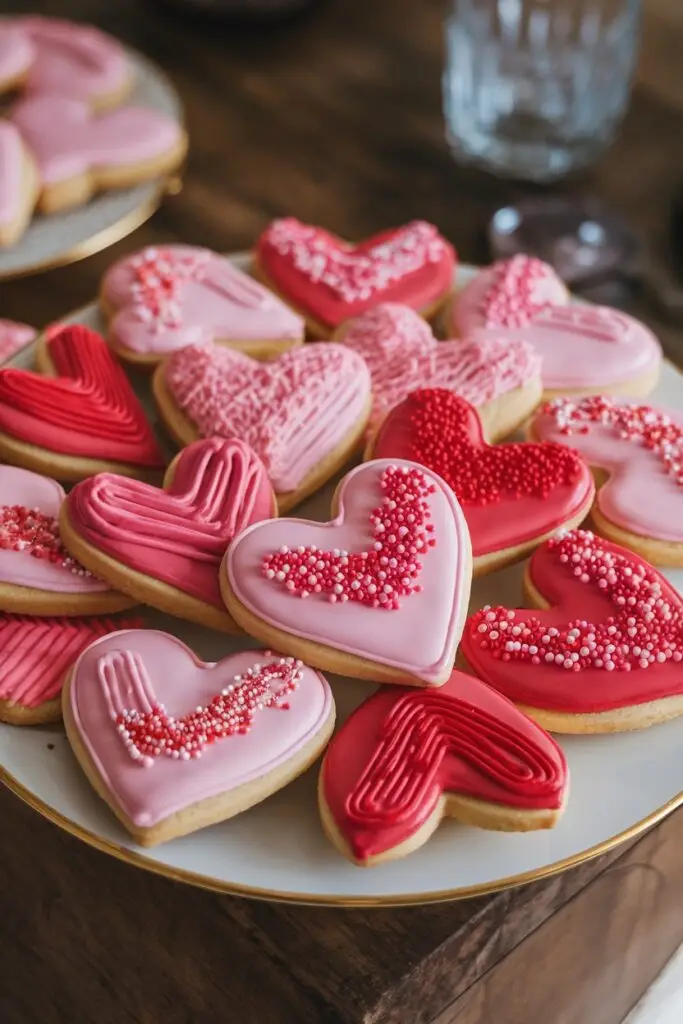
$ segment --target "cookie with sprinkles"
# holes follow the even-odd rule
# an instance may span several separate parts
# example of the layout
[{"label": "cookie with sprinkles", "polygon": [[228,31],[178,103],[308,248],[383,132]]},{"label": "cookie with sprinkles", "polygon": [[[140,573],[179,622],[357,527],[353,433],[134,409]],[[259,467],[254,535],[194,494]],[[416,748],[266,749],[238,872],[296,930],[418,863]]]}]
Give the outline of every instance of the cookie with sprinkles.
[{"label": "cookie with sprinkles", "polygon": [[366,449],[366,458],[388,458],[409,459],[438,473],[454,492],[463,510],[472,542],[474,575],[480,575],[522,558],[559,528],[569,529],[580,525],[591,507],[594,491],[592,474],[578,453],[566,446],[549,442],[532,443],[524,442],[490,445],[485,441],[481,422],[475,408],[464,399],[447,390],[435,388],[415,391],[389,413]]},{"label": "cookie with sprinkles", "polygon": [[162,247],[148,247],[117,260],[104,275],[100,290],[100,307],[109,324],[108,335],[110,344],[121,358],[141,366],[154,366],[170,354],[188,346],[216,342],[244,352],[254,358],[271,358],[303,342],[305,329],[304,319],[256,280],[236,267],[229,259],[205,248],[183,245],[171,245]]},{"label": "cookie with sprinkles", "polygon": [[553,827],[563,814],[568,788],[568,769],[561,748],[545,731],[500,694],[474,677],[455,670],[439,690],[413,690],[384,686],[360,705],[343,724],[325,752],[318,787],[319,810],[326,834],[341,853],[359,866],[372,866],[409,855],[429,839],[444,817],[453,817],[466,824],[501,831],[528,831]]},{"label": "cookie with sprinkles", "polygon": [[486,606],[468,619],[463,635],[460,652],[475,674],[509,698],[544,727],[558,733],[605,733],[641,729],[683,714],[683,600],[667,579],[638,555],[588,531],[576,530],[557,535],[536,550],[527,567],[524,588],[530,607],[519,609]]},{"label": "cookie with sprinkles", "polygon": [[322,228],[305,224],[292,217],[273,221],[256,242],[253,257],[254,274],[305,317],[310,332],[317,337],[328,338],[341,323],[382,302],[396,302],[404,304],[428,318],[436,315],[451,291],[456,261],[454,249],[432,224],[422,221],[413,221],[401,227],[388,229],[359,243],[352,244]]},{"label": "cookie with sprinkles", "polygon": [[135,601],[112,587],[85,568],[72,556],[64,544],[59,527],[59,512],[65,497],[64,491],[57,481],[17,467],[0,464],[0,611],[37,616],[73,616],[93,614],[106,614],[131,607]]},{"label": "cookie with sprinkles", "polygon": [[216,663],[204,663],[176,637],[154,630],[131,630],[98,639],[81,654],[64,686],[62,700],[64,720],[70,745],[93,786],[135,840],[147,848],[227,819],[264,800],[306,770],[325,748],[334,726],[335,708],[330,686],[322,675],[295,659],[264,650],[248,650],[229,655]]},{"label": "cookie with sprinkles", "polygon": [[605,306],[573,304],[565,286],[552,267],[535,257],[519,254],[481,270],[452,300],[447,321],[448,330],[468,340],[490,337],[526,340],[542,359],[543,396],[547,399],[561,395],[579,396],[604,392],[626,397],[644,397],[653,390],[658,380],[662,359],[661,346],[651,331],[642,323],[622,312]]},{"label": "cookie with sprinkles", "polygon": [[247,633],[320,669],[356,678],[424,687],[443,685],[450,675],[467,608],[472,574],[470,539],[463,513],[451,489],[431,470],[406,461],[385,459],[366,463],[350,471],[339,484],[332,503],[332,520],[326,523],[289,518],[258,524],[244,531],[231,544],[221,565],[221,590],[230,614]]},{"label": "cookie with sprinkles", "polygon": [[530,435],[534,438],[567,444],[578,450],[594,470],[599,487],[591,513],[592,522],[598,533],[634,551],[653,564],[665,566],[683,566],[683,414],[679,411],[667,410],[601,395],[581,399],[557,398],[543,407],[530,425]]}]

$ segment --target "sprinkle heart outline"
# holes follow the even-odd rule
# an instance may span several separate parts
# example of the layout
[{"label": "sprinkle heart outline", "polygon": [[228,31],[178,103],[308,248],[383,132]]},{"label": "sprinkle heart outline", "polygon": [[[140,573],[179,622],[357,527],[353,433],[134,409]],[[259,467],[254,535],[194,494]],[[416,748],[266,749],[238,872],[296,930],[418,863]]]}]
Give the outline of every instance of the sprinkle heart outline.
[{"label": "sprinkle heart outline", "polygon": [[[566,445],[538,441],[510,442],[492,445],[486,441],[480,419],[475,408],[456,394],[443,389],[423,389],[413,392],[387,414],[366,452],[366,458],[407,459],[426,466],[439,474],[453,490],[461,505],[470,531],[476,573],[487,568],[486,556],[496,555],[495,567],[499,568],[506,551],[521,559],[538,540],[569,523],[576,526],[590,509],[595,490],[592,475],[587,465]],[[519,494],[499,488],[487,501],[477,501],[484,485],[481,474],[495,469],[498,462],[506,467],[508,455],[520,454],[519,474],[525,482],[537,459],[542,455],[545,467],[564,469],[564,477],[544,495]],[[430,445],[429,435],[422,432],[428,428],[431,413],[439,431],[436,441],[448,450],[461,438],[464,447],[452,449],[448,466],[436,465],[420,444]],[[451,425],[442,415],[449,412],[455,417]],[[439,405],[430,410],[429,405],[434,399]],[[460,428],[455,422],[456,417],[461,419]]]},{"label": "sprinkle heart outline", "polygon": [[[253,649],[231,653],[216,662],[205,662],[179,638],[157,630],[132,630],[97,640],[80,655],[64,687],[62,701],[67,737],[96,790],[140,845],[150,847],[197,829],[196,814],[183,816],[189,808],[201,816],[201,827],[223,821],[271,795],[308,768],[325,745],[334,726],[335,710],[332,692],[324,676],[307,666],[301,666],[302,678],[296,690],[288,697],[289,710],[263,709],[249,734],[227,738],[208,747],[200,758],[188,761],[158,758],[150,771],[142,769],[129,755],[116,730],[105,695],[98,683],[97,665],[100,659],[123,650],[137,653],[147,665],[157,694],[171,714],[181,714],[188,706],[206,703],[252,665],[281,657],[268,651]],[[262,784],[258,792],[254,792],[253,782]]]},{"label": "sprinkle heart outline", "polygon": [[[638,555],[585,529],[562,532],[536,549],[527,567],[524,579],[526,608],[481,610],[470,616],[464,628],[460,652],[473,673],[515,702],[518,707],[547,729],[561,733],[615,732],[641,728],[683,712],[683,707],[670,708],[668,700],[683,694],[683,629],[676,631],[683,618],[683,599],[665,577]],[[585,644],[584,635],[594,629],[598,643],[604,644],[601,634],[615,622],[619,631],[624,632],[617,607],[590,578],[586,584],[573,577],[572,562],[560,563],[558,553],[566,543],[569,550],[581,553],[586,549],[614,560],[618,573],[629,567],[635,584],[641,575],[653,582],[667,607],[663,628],[675,631],[677,653],[662,664],[652,662],[645,670],[637,664],[630,671],[605,669],[591,663],[596,656]],[[524,661],[495,657],[482,644],[484,622],[494,630],[496,620],[508,616],[508,629],[530,620],[540,622],[552,646],[538,650],[539,665]],[[579,672],[564,664],[546,662],[555,647],[567,648],[582,659],[585,651],[590,661]],[[638,609],[628,609],[636,640],[627,640],[631,644],[639,642],[636,630],[648,629]],[[564,638],[566,630],[579,626],[578,637],[568,646]],[[617,634],[614,658],[622,658],[621,640]],[[494,626],[484,617],[494,615]]]},{"label": "sprinkle heart outline", "polygon": [[[225,603],[236,621],[250,634],[325,671],[334,671],[349,677],[417,686],[440,686],[448,679],[465,618],[471,582],[471,547],[463,514],[454,496],[437,475],[412,463],[378,459],[351,470],[339,483],[332,501],[331,519],[324,523],[291,518],[257,524],[244,531],[229,547],[221,567],[221,589]],[[318,593],[311,596],[306,605],[263,575],[263,560],[286,544],[293,549],[314,544],[321,550],[365,550],[374,541],[369,516],[382,497],[381,474],[389,466],[407,467],[422,473],[435,490],[428,500],[437,551],[425,555],[419,581],[423,591],[406,596],[398,609],[376,608],[353,602],[333,603]]]},{"label": "sprinkle heart outline", "polygon": [[411,841],[417,832],[422,846],[446,815],[483,828],[500,828],[500,815],[507,813],[517,830],[551,827],[563,811],[568,771],[563,751],[552,738],[507,699],[474,676],[454,670],[446,684],[437,690],[408,691],[398,687],[383,687],[363,702],[341,726],[327,750],[320,770],[319,803],[324,826],[335,845],[342,845],[356,864],[371,864]]}]

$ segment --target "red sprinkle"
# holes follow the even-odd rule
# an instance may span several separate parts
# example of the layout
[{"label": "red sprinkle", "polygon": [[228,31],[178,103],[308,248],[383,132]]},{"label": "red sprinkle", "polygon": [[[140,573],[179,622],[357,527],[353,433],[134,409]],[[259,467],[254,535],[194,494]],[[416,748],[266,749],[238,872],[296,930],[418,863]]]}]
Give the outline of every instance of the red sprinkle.
[{"label": "red sprinkle", "polygon": [[91,577],[92,573],[83,567],[69,554],[60,537],[57,519],[53,516],[47,515],[36,508],[30,509],[20,504],[10,506],[0,506],[0,549],[26,552],[33,557],[62,567],[75,574],[85,577]]},{"label": "red sprinkle", "polygon": [[182,322],[180,300],[185,282],[202,279],[209,256],[208,252],[194,252],[184,254],[161,248],[150,247],[142,251],[130,264],[134,268],[135,280],[131,287],[131,293],[138,316],[158,329],[179,327]]},{"label": "red sprinkle", "polygon": [[381,504],[369,514],[374,544],[370,550],[350,553],[344,550],[323,551],[314,546],[291,549],[283,545],[278,552],[265,557],[262,567],[263,576],[283,586],[293,595],[304,598],[312,594],[324,594],[330,602],[352,601],[378,608],[399,609],[401,598],[422,590],[417,580],[423,567],[420,559],[436,542],[432,535],[434,527],[426,522],[431,516],[427,499],[436,489],[419,470],[389,465],[381,474],[380,486],[385,493]]},{"label": "red sprinkle", "polygon": [[663,594],[660,578],[654,569],[623,554],[606,550],[591,532],[576,530],[547,541],[548,548],[556,554],[559,563],[582,583],[599,588],[614,607],[614,614],[598,623],[577,619],[560,628],[544,625],[537,617],[503,607],[487,606],[472,616],[469,625],[470,637],[498,660],[529,662],[535,665],[546,664],[577,672],[587,669],[627,671],[683,660],[683,616],[680,604],[672,605]]}]

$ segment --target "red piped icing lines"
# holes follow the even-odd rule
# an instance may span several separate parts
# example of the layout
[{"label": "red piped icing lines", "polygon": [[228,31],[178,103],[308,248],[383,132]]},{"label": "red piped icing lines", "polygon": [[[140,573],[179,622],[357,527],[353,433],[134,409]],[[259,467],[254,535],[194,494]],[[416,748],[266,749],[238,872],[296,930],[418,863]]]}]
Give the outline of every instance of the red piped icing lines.
[{"label": "red piped icing lines", "polygon": [[574,712],[600,711],[641,703],[683,692],[683,601],[663,576],[637,556],[586,531],[572,531],[547,542],[534,553],[529,570],[532,585],[554,606],[549,610],[514,610],[503,607],[486,607],[469,618],[463,639],[464,655],[481,676],[516,701],[529,706]]},{"label": "red piped icing lines", "polygon": [[60,536],[58,522],[55,516],[48,515],[37,509],[29,509],[21,505],[4,506],[0,504],[0,549],[5,550],[22,551],[39,560],[44,560],[64,568],[77,575],[91,578],[92,573],[75,560],[66,549]]},{"label": "red piped icing lines", "polygon": [[59,696],[65,675],[83,650],[98,638],[121,629],[139,628],[142,624],[141,619],[133,618],[115,620],[106,618],[32,618],[0,614],[0,700],[29,709],[35,709]]},{"label": "red piped icing lines", "polygon": [[278,552],[268,555],[263,561],[262,574],[276,585],[281,585],[293,595],[304,598],[314,594],[324,595],[330,602],[356,602],[378,608],[396,609],[400,607],[400,599],[423,589],[418,581],[422,565],[420,560],[437,542],[432,536],[433,526],[427,522],[431,515],[426,498],[436,490],[419,470],[390,466],[382,473],[380,485],[385,493],[381,504],[370,513],[374,544],[370,551],[352,552],[341,550],[323,551],[314,546],[291,549],[283,544]]},{"label": "red piped icing lines", "polygon": [[430,306],[450,290],[455,262],[454,250],[433,225],[422,221],[414,221],[402,227],[388,230],[357,245],[352,245],[320,228],[304,224],[292,217],[272,222],[257,242],[257,255],[261,265],[275,285],[300,308],[311,313],[325,325],[334,326],[381,301],[397,301],[418,309]]},{"label": "red piped icing lines", "polygon": [[578,454],[564,445],[549,443],[515,443],[492,446],[486,444],[477,412],[467,401],[445,389],[424,389],[413,393],[391,411],[382,424],[374,445],[373,456],[377,458],[400,458],[415,461],[438,473],[452,489],[462,505],[471,535],[474,556],[515,546],[551,531],[588,506],[594,491],[592,475]]},{"label": "red piped icing lines", "polygon": [[142,767],[152,767],[158,757],[187,761],[201,757],[203,751],[217,741],[236,735],[245,735],[251,731],[255,715],[268,708],[290,709],[285,697],[296,689],[302,677],[302,663],[291,658],[279,658],[264,665],[256,663],[210,700],[206,706],[199,706],[179,719],[169,714],[156,696],[143,659],[134,651],[121,650],[104,655],[97,663],[98,678],[104,693],[110,717],[130,757]]},{"label": "red piped icing lines", "polygon": [[453,794],[520,809],[560,808],[567,780],[566,762],[557,744],[504,698],[476,679],[455,670],[446,684],[438,690],[408,692],[396,687],[384,687],[358,708],[334,738],[324,759],[322,793],[335,821],[359,861],[377,855],[410,838],[436,810],[442,794]]},{"label": "red piped icing lines", "polygon": [[58,376],[48,377],[17,369],[0,370],[0,430],[19,440],[63,454],[151,467],[162,467],[164,463],[150,426],[123,370],[115,360],[104,340],[95,332],[81,325],[56,326],[49,334],[47,349]]}]

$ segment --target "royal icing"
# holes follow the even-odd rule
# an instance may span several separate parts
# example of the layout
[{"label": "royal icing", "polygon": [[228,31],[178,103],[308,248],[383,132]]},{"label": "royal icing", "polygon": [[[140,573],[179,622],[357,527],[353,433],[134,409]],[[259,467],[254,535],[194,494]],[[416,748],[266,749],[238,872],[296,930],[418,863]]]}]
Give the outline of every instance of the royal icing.
[{"label": "royal icing", "polygon": [[275,490],[279,494],[295,490],[315,467],[341,443],[365,416],[370,397],[370,377],[362,358],[343,346],[331,343],[316,343],[288,351],[272,362],[261,363],[243,354],[220,346],[188,347],[170,356],[165,367],[165,382],[174,400],[203,436],[239,437],[252,447],[264,462]]},{"label": "royal icing", "polygon": [[[26,167],[26,159],[20,134],[15,126],[8,121],[0,120],[0,228],[10,228],[20,214],[26,201],[24,185],[24,179]],[[7,357],[0,354],[0,360]]]},{"label": "royal icing", "polygon": [[167,354],[189,345],[207,344],[214,341],[302,341],[304,336],[304,321],[279,299],[251,277],[238,269],[227,259],[207,249],[179,245],[160,248],[150,247],[116,262],[104,276],[101,297],[114,314],[110,324],[110,331],[117,344],[136,353]]},{"label": "royal icing", "polygon": [[[273,773],[312,741],[334,712],[333,697],[324,677],[305,666],[288,664],[286,673],[280,671],[280,657],[269,652],[251,650],[233,654],[214,664],[201,662],[180,640],[162,632],[137,630],[103,638],[88,648],[75,665],[70,692],[70,707],[76,730],[101,780],[119,808],[138,828],[150,827],[200,801],[232,791]],[[151,707],[164,707],[166,728],[170,719],[179,723],[199,707],[204,713],[229,687],[243,688],[247,704],[254,690],[253,679],[263,682],[269,677],[268,691],[277,695],[288,681],[295,684],[286,695],[287,709],[276,706],[254,708],[249,727],[202,744],[201,756],[176,757],[152,753],[153,765],[141,771],[140,759],[133,757],[116,721],[123,710],[140,724]],[[112,703],[112,692],[118,693],[118,703]],[[131,663],[136,667],[133,679],[129,670]],[[173,741],[171,734],[160,737]]]},{"label": "royal icing", "polygon": [[[35,338],[36,332],[34,328],[26,324],[6,319],[0,319],[0,363],[8,360]],[[0,137],[2,133],[2,125],[0,121]],[[0,214],[0,222],[2,219],[2,214]]]},{"label": "royal icing", "polygon": [[540,377],[540,360],[532,348],[523,342],[487,338],[478,342],[438,342],[427,323],[412,310],[405,306],[387,303],[375,307],[353,321],[345,328],[340,340],[364,358],[372,377],[373,401],[372,424],[376,425],[387,412],[414,390],[421,387],[442,387],[460,395],[472,404],[479,407],[515,389],[523,387]]},{"label": "royal icing", "polygon": [[87,103],[69,97],[50,95],[40,95],[22,100],[11,112],[11,117],[36,161],[43,185],[51,186],[85,175],[112,168],[140,165],[163,159],[181,144],[182,132],[178,122],[156,110],[139,107],[121,107],[107,114],[93,115]]},{"label": "royal icing", "polygon": [[0,24],[0,88],[5,88],[8,84],[13,85],[29,71],[35,59],[35,50],[27,31],[14,21],[4,19]]},{"label": "royal icing", "polygon": [[82,325],[65,325],[52,329],[47,342],[47,351],[57,373],[55,378],[17,369],[0,369],[0,430],[21,441],[62,454],[155,468],[163,466],[163,459],[151,428],[124,372],[101,337],[97,333]]},{"label": "royal icing", "polygon": [[543,407],[533,424],[533,433],[541,438],[570,444],[581,452],[588,463],[609,473],[610,477],[598,492],[595,502],[601,513],[614,524],[641,535],[675,543],[683,543],[683,416],[680,412],[659,410],[650,406],[615,400],[607,396],[593,396],[582,399],[557,399]]},{"label": "royal icing", "polygon": [[65,96],[96,102],[100,97],[122,92],[130,76],[130,67],[122,46],[117,40],[91,26],[78,24],[64,20],[33,16],[13,19],[6,24],[5,31],[17,32],[28,39],[35,59],[32,63],[25,90],[32,95],[44,94]]},{"label": "royal icing", "polygon": [[463,399],[444,389],[427,389],[414,392],[388,414],[373,443],[374,458],[410,459],[438,473],[453,490],[463,510],[470,533],[474,557],[520,545],[553,530],[589,507],[594,490],[592,476],[587,466],[572,449],[555,444],[514,443],[491,446],[484,441],[481,424],[475,409]]},{"label": "royal icing", "polygon": [[661,347],[651,331],[635,319],[609,307],[572,305],[566,289],[551,267],[532,257],[517,255],[510,260],[497,263],[479,273],[455,298],[453,310],[453,326],[457,333],[468,339],[487,337],[522,339],[532,345],[542,360],[543,387],[547,390],[616,387],[621,383],[656,372],[662,358]]},{"label": "royal icing", "polygon": [[140,619],[111,619],[90,617],[85,619],[33,618],[0,614],[0,701],[28,709],[35,709],[59,696],[66,673],[81,653],[95,640],[104,635],[140,625]]},{"label": "royal icing", "polygon": [[463,653],[478,675],[516,702],[526,706],[569,713],[599,712],[641,704],[683,692],[683,604],[679,595],[661,574],[638,556],[587,531],[578,530],[559,535],[537,549],[528,566],[532,585],[552,606],[546,610],[486,607],[469,618],[462,640]]},{"label": "royal icing", "polygon": [[445,685],[437,690],[408,691],[398,687],[382,687],[355,711],[336,734],[326,752],[321,773],[321,795],[336,826],[359,862],[382,854],[412,837],[438,810],[444,792],[518,810],[561,809],[567,785],[567,766],[561,750],[548,734],[515,708],[509,701],[477,679],[455,670]]},{"label": "royal icing", "polygon": [[[230,587],[238,601],[265,623],[287,633],[396,669],[398,674],[410,674],[426,684],[440,684],[451,667],[469,594],[471,574],[470,544],[465,521],[451,490],[433,472],[408,462],[378,460],[353,469],[338,486],[336,519],[323,525],[300,519],[282,519],[250,528],[233,541],[225,560]],[[304,583],[292,581],[293,566]],[[303,608],[304,588],[308,596]]]},{"label": "royal icing", "polygon": [[327,327],[334,327],[381,301],[397,301],[419,310],[429,308],[450,290],[455,264],[454,250],[433,225],[418,220],[401,227],[385,231],[357,245],[353,245],[320,228],[304,224],[292,217],[273,221],[257,242],[256,257],[260,266],[279,291],[296,306]]},{"label": "royal icing", "polygon": [[0,465],[0,588],[5,584],[67,594],[100,593],[109,589],[108,585],[95,577],[75,560],[65,548],[59,534],[58,521],[60,507],[65,497],[62,487],[54,480],[17,467]]},{"label": "royal icing", "polygon": [[273,494],[264,468],[254,453],[242,441],[213,438],[194,443],[183,450],[175,460],[172,482],[164,489],[108,473],[99,474],[79,483],[66,498],[70,524],[83,540],[127,567],[217,607],[223,610],[218,581],[218,571],[221,559],[231,539],[248,526],[273,514]]}]

